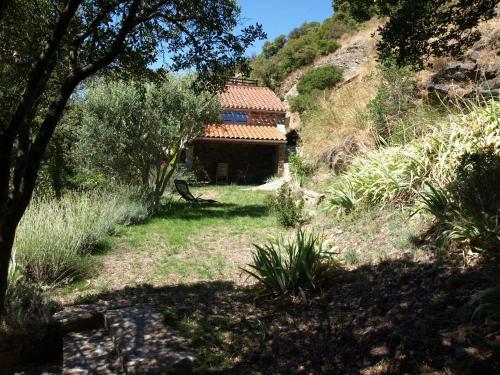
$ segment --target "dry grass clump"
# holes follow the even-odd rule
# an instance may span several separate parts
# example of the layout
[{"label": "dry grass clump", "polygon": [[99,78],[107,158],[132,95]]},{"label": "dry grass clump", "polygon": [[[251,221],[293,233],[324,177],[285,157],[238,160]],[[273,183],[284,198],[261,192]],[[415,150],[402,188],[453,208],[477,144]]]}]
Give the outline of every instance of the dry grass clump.
[{"label": "dry grass clump", "polygon": [[377,84],[375,77],[368,75],[363,78],[358,78],[350,82],[330,93],[328,98],[321,100],[319,109],[307,114],[301,133],[303,154],[307,159],[316,164],[325,164],[337,171],[342,170],[356,154],[374,145],[374,141],[366,114],[368,103],[376,96]]}]

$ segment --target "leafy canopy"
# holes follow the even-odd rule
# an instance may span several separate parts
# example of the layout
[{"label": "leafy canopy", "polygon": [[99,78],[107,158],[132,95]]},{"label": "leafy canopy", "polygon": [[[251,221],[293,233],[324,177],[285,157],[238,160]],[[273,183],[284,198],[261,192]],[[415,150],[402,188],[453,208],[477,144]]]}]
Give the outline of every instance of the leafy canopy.
[{"label": "leafy canopy", "polygon": [[197,92],[191,89],[195,76],[180,77],[175,75],[167,75],[161,82],[143,84],[135,82],[117,81],[99,82],[91,86],[82,107],[83,115],[83,123],[79,132],[78,153],[82,162],[86,164],[89,169],[98,171],[127,183],[135,181],[141,184],[157,206],[179,159],[180,152],[186,144],[202,133],[203,127],[210,123],[216,123],[221,109],[218,98],[205,91]]}]

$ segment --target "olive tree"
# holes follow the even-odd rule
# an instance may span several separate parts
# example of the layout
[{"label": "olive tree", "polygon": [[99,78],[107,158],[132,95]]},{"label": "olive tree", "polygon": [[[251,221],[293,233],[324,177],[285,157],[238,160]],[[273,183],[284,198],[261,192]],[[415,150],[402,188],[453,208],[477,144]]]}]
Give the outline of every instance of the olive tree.
[{"label": "olive tree", "polygon": [[131,181],[141,183],[145,191],[152,200],[153,208],[157,208],[174,170],[182,150],[186,145],[201,133],[205,125],[218,122],[221,109],[218,97],[206,91],[197,92],[192,89],[193,76],[182,77],[175,75],[167,75],[163,81],[145,84],[123,81],[101,82],[91,86],[81,107],[83,114],[82,125],[78,135],[79,139],[76,152],[83,165],[90,169],[97,170],[108,176],[113,176],[126,183]]},{"label": "olive tree", "polygon": [[244,61],[244,51],[255,39],[266,37],[260,25],[246,27],[237,32],[241,12],[234,0],[32,0],[1,0],[0,5],[0,314],[3,314],[8,271],[16,229],[32,197],[43,156],[64,110],[75,89],[88,79],[106,69],[139,71],[157,60],[159,52],[164,52],[169,70],[195,69],[198,75],[197,87],[204,87],[215,91],[222,86],[224,78]]}]

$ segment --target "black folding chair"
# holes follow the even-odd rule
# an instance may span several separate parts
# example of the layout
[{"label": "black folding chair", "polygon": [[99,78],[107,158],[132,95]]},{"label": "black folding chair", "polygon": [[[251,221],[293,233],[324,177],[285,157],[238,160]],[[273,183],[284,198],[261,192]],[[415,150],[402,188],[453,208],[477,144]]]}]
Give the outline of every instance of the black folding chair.
[{"label": "black folding chair", "polygon": [[187,182],[183,180],[174,180],[174,183],[177,190],[181,197],[188,202],[193,203],[217,203],[217,201],[210,199],[204,199],[199,196],[200,197],[197,197],[193,196],[189,189]]}]

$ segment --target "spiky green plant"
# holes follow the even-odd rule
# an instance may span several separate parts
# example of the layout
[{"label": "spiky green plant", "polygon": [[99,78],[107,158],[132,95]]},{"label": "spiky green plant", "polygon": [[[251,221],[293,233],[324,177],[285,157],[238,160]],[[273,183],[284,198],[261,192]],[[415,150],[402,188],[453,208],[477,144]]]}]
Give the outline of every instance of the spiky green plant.
[{"label": "spiky green plant", "polygon": [[[347,170],[338,177],[336,185],[337,189],[345,193],[343,187],[350,186],[352,190],[352,201],[357,206],[371,207],[389,204],[412,204],[419,196],[418,192],[424,188],[426,183],[430,183],[438,188],[442,188],[448,185],[455,177],[456,171],[461,161],[462,156],[466,154],[473,154],[483,149],[490,148],[499,152],[500,148],[500,125],[498,114],[500,107],[500,101],[491,101],[482,107],[469,103],[468,113],[451,116],[445,123],[436,125],[433,131],[404,145],[379,148],[366,154],[358,156]],[[338,202],[334,195],[333,201],[334,205]]]},{"label": "spiky green plant", "polygon": [[347,214],[351,213],[354,209],[356,204],[356,199],[353,193],[351,188],[344,188],[346,189],[338,190],[334,191],[333,196],[329,199],[328,203],[327,210],[334,211],[338,215]]},{"label": "spiky green plant", "polygon": [[493,324],[497,326],[500,322],[500,287],[498,286],[496,287],[488,288],[479,292],[468,304],[469,306],[474,307],[474,311],[471,318],[473,320],[479,319],[480,320],[485,320],[486,324]]},{"label": "spiky green plant", "polygon": [[434,186],[429,182],[426,182],[427,190],[420,192],[419,193],[422,205],[414,212],[424,211],[429,213],[435,216],[438,220],[445,221],[447,220],[447,212],[449,208],[450,204],[449,199],[447,192],[443,189],[438,188]]},{"label": "spiky green plant", "polygon": [[316,289],[324,283],[333,269],[337,266],[337,262],[323,246],[322,238],[314,233],[307,233],[299,228],[294,238],[286,240],[281,237],[264,245],[255,245],[255,250],[252,255],[252,262],[244,271],[257,280],[261,296],[273,296],[294,295],[299,293],[303,295],[306,291]]},{"label": "spiky green plant", "polygon": [[429,190],[420,194],[422,202],[421,209],[434,215],[443,235],[453,242],[468,246],[473,250],[491,255],[500,255],[500,155],[498,150],[488,148],[471,154],[464,154],[457,169],[455,179],[444,188],[440,189],[427,182]]}]

